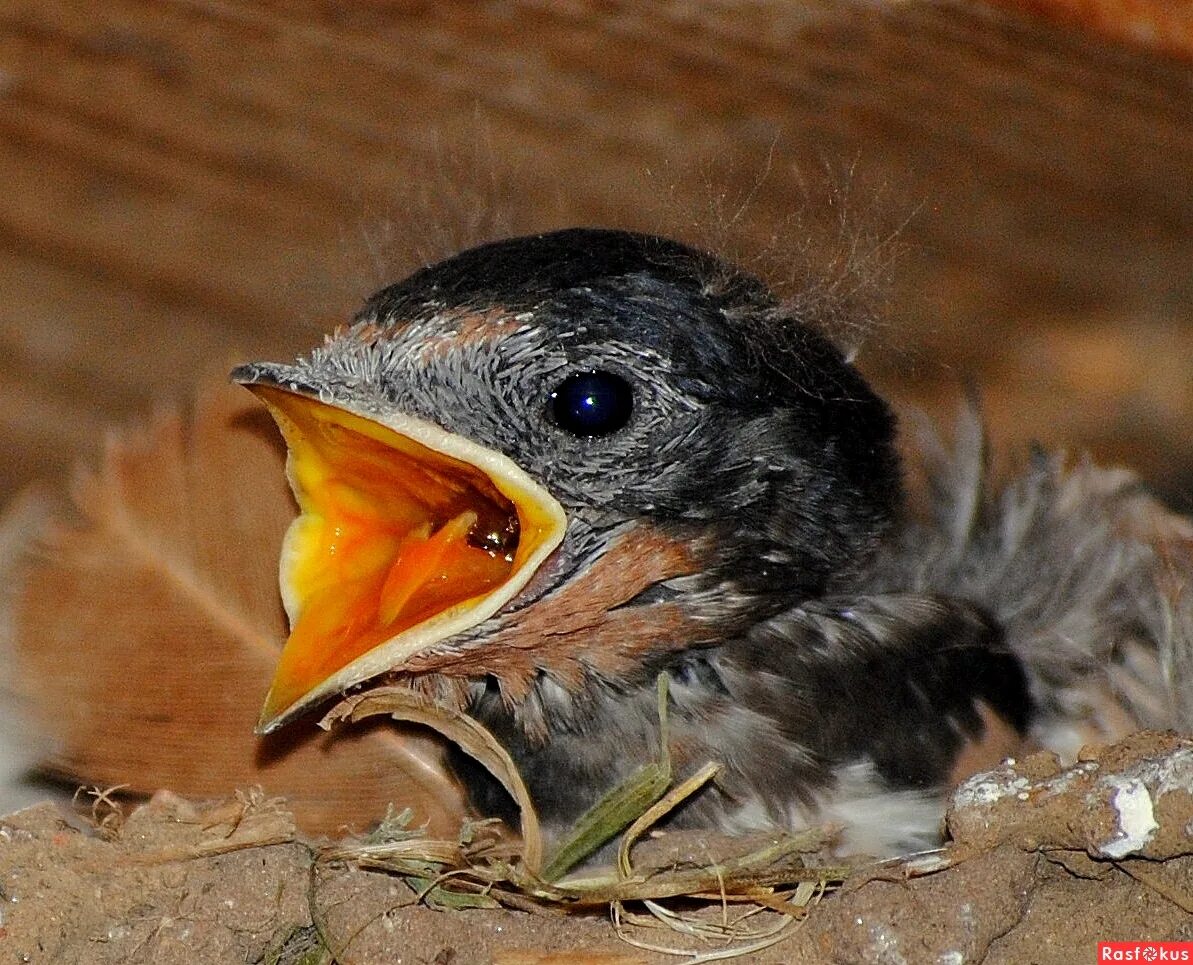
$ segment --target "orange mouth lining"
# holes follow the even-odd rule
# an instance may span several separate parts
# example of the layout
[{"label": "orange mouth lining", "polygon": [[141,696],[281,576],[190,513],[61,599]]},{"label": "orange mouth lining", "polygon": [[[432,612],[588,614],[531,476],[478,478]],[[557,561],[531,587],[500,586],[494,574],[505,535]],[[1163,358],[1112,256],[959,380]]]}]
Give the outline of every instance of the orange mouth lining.
[{"label": "orange mouth lining", "polygon": [[[411,653],[482,619],[516,592],[562,535],[561,512],[549,498],[437,450],[374,421],[270,384],[248,386],[268,405],[289,445],[288,473],[301,513],[287,533],[281,559],[281,585],[291,628],[261,719],[260,730],[270,730],[318,695],[380,672],[365,657],[384,645],[417,635]],[[354,681],[351,670],[357,662],[369,664]]]}]

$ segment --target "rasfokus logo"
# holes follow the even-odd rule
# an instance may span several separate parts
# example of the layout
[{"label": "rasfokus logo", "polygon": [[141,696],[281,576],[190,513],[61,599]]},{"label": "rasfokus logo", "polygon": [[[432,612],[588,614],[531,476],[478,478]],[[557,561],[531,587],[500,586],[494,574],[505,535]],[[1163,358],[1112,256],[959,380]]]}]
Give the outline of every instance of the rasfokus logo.
[{"label": "rasfokus logo", "polygon": [[1193,942],[1187,941],[1119,941],[1119,942],[1098,942],[1096,962],[1145,963],[1193,962]]}]

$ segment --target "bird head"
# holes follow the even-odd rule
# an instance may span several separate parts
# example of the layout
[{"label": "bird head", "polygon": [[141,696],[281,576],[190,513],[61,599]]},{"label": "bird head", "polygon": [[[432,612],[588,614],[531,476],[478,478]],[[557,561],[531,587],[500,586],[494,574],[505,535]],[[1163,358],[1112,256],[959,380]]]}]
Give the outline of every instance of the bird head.
[{"label": "bird head", "polygon": [[353,321],[295,364],[252,363],[235,369],[233,378],[256,393],[276,419],[289,447],[287,472],[300,510],[284,541],[280,591],[292,626],[259,726],[266,733],[321,699],[383,674],[496,681],[506,701],[518,703],[537,685],[571,690],[634,679],[686,651],[730,640],[751,623],[848,580],[864,564],[894,514],[900,488],[890,412],[836,348],[805,319],[793,317],[760,281],[703,252],[660,238],[611,230],[577,229],[486,244],[429,267],[371,297]]}]

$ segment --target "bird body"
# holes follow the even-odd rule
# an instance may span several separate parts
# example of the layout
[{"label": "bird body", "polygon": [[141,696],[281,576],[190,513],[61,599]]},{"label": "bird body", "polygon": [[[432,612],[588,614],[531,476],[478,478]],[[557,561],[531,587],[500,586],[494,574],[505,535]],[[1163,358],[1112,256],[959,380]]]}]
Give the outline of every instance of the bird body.
[{"label": "bird body", "polygon": [[[681,772],[712,760],[723,765],[714,788],[686,804],[677,823],[742,831],[838,820],[853,829],[850,847],[885,853],[936,839],[944,793],[969,770],[994,760],[1059,712],[1036,669],[1049,659],[1017,645],[1031,616],[1011,618],[965,586],[981,507],[974,503],[967,531],[927,560],[928,537],[908,524],[892,414],[811,320],[795,317],[760,281],[707,254],[663,239],[617,231],[575,229],[486,245],[422,270],[373,296],[354,321],[296,364],[252,363],[233,373],[270,406],[290,446],[289,473],[301,510],[282,555],[282,590],[293,627],[261,723],[270,731],[329,695],[374,679],[397,677],[469,708],[510,750],[548,827],[559,831],[660,749],[654,681],[669,677],[671,754]],[[479,769],[457,762],[479,808],[505,814],[513,804]]]}]

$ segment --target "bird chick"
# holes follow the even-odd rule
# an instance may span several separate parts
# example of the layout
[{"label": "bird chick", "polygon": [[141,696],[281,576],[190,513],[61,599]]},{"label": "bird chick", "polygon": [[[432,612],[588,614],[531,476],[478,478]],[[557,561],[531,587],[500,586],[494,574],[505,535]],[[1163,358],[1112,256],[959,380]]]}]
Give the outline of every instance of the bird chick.
[{"label": "bird chick", "polygon": [[[482,245],[374,294],[353,322],[295,364],[249,363],[232,374],[269,406],[289,445],[288,473],[301,511],[284,542],[280,587],[292,627],[259,726],[268,733],[325,698],[382,675],[397,676],[458,700],[493,731],[515,758],[547,829],[560,832],[605,792],[659,753],[656,677],[669,677],[671,753],[680,772],[712,760],[724,766],[714,788],[687,803],[676,823],[732,830],[795,827],[832,819],[851,825],[853,847],[886,853],[935,841],[944,792],[975,763],[976,745],[1007,753],[1029,725],[1032,703],[1024,670],[991,617],[966,599],[878,584],[871,565],[901,516],[902,489],[891,412],[824,334],[787,311],[763,283],[708,254],[656,237],[607,230],[576,229]],[[507,815],[513,804],[483,772],[459,762],[478,808]]]}]

